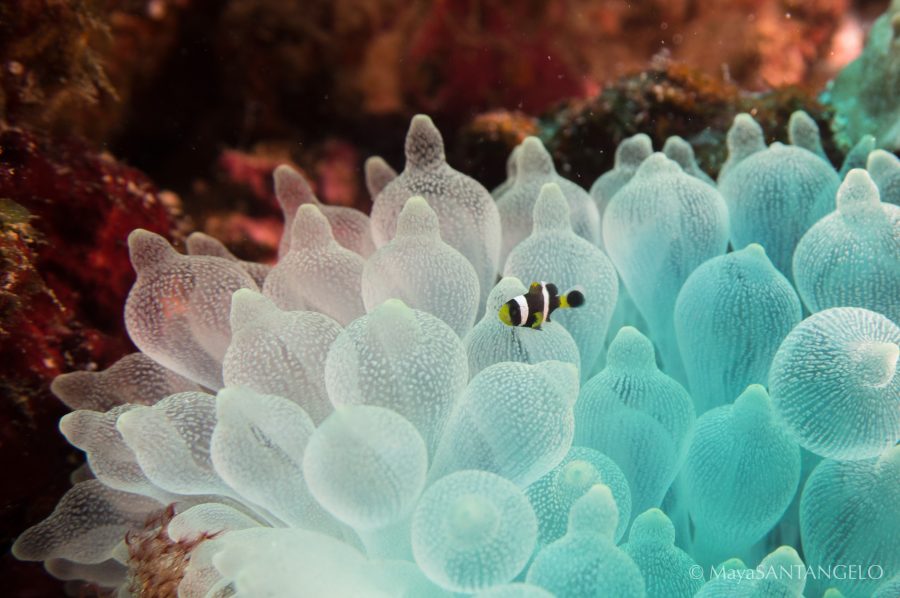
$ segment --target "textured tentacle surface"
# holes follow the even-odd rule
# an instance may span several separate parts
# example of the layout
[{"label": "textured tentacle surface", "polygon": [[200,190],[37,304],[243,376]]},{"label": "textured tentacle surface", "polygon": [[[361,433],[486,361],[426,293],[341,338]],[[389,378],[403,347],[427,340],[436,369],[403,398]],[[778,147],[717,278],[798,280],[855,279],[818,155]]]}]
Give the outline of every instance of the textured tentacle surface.
[{"label": "textured tentacle surface", "polygon": [[446,163],[443,142],[440,133],[428,116],[419,115],[413,118],[406,140],[406,166],[400,174],[381,189],[374,201],[371,218],[373,239],[378,248],[386,244],[396,235],[399,216],[408,199],[414,196],[422,196],[437,214],[442,239],[465,256],[475,269],[480,288],[480,307],[484,304],[500,266],[501,229],[500,218],[495,202],[488,191],[475,180],[453,169]]},{"label": "textured tentacle surface", "polygon": [[652,343],[634,328],[622,328],[610,347],[606,368],[584,385],[575,408],[576,429],[575,444],[595,449],[612,458],[625,474],[632,490],[635,514],[660,505],[682,464],[692,437],[695,417],[690,397],[680,384],[657,369]]},{"label": "textured tentacle surface", "polygon": [[558,175],[549,152],[544,147],[540,140],[534,137],[528,137],[516,150],[515,177],[511,185],[502,193],[496,197],[497,207],[500,214],[503,240],[500,264],[504,263],[511,250],[531,233],[533,227],[532,212],[544,184],[557,183],[569,207],[569,214],[573,232],[594,245],[600,245],[600,218],[595,204],[590,195],[576,184]]},{"label": "textured tentacle surface", "polygon": [[427,312],[443,320],[462,338],[472,327],[479,309],[480,287],[478,274],[466,257],[443,240],[437,214],[422,197],[413,197],[407,201],[398,219],[395,237],[376,251],[366,264],[362,274],[362,291],[366,309],[370,312],[388,299],[399,299],[413,308]]},{"label": "textured tentacle surface", "polygon": [[878,189],[866,171],[857,169],[850,171],[837,193],[836,210],[820,220],[800,239],[793,257],[793,269],[796,284],[801,297],[809,310],[815,312],[832,307],[862,307],[882,314],[895,322],[900,321],[900,207],[880,202]]},{"label": "textured tentacle surface", "polygon": [[585,304],[576,309],[558,310],[552,316],[553,320],[563,325],[570,333],[578,346],[581,362],[581,375],[584,380],[590,375],[603,349],[604,339],[618,294],[618,281],[612,264],[602,250],[574,234],[571,228],[568,206],[558,186],[549,184],[544,186],[534,208],[534,228],[532,234],[518,245],[507,259],[504,275],[515,277],[522,281],[541,281],[554,282],[562,293],[577,286],[582,288],[586,299]]},{"label": "textured tentacle surface", "polygon": [[761,246],[752,244],[743,249],[708,260],[691,274],[680,291],[675,306],[675,329],[691,392],[699,413],[729,402],[751,384],[767,384],[770,364],[782,340],[802,318],[802,308],[796,292],[787,279],[774,267]]},{"label": "textured tentacle surface", "polygon": [[851,460],[877,456],[900,440],[900,376],[896,375],[900,350],[900,328],[882,315],[860,308],[834,308],[817,313],[802,322],[787,336],[776,354],[770,371],[769,386],[776,411],[794,438],[805,448],[824,457]]},{"label": "textured tentacle surface", "polygon": [[643,162],[632,180],[613,197],[606,211],[603,226],[606,247],[632,298],[646,320],[661,350],[664,366],[671,374],[683,379],[673,321],[675,299],[683,283],[694,269],[708,259],[724,253],[728,239],[728,211],[722,198],[715,189],[682,171],[677,164],[658,152]]}]

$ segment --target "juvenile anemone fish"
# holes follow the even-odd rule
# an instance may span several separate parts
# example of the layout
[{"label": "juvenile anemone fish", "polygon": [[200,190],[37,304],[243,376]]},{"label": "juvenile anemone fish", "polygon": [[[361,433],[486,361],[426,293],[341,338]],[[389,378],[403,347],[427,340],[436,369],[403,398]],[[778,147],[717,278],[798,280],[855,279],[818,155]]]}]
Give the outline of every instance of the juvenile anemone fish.
[{"label": "juvenile anemone fish", "polygon": [[550,321],[550,316],[556,308],[572,308],[581,306],[584,302],[584,296],[579,290],[572,290],[560,297],[557,287],[553,283],[533,282],[526,294],[515,297],[504,304],[498,312],[499,318],[504,324],[511,326],[530,327],[534,329],[540,329],[542,324]]}]

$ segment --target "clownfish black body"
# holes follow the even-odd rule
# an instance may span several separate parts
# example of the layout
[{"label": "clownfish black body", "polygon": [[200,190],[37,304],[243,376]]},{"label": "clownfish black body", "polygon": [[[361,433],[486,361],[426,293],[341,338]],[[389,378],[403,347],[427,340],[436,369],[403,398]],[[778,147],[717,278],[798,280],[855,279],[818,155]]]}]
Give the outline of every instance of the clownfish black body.
[{"label": "clownfish black body", "polygon": [[540,329],[544,322],[548,322],[553,311],[560,308],[580,307],[584,302],[584,296],[579,290],[572,290],[560,297],[557,287],[553,283],[533,282],[526,294],[515,297],[504,304],[500,309],[498,315],[500,320],[508,326],[525,327]]}]

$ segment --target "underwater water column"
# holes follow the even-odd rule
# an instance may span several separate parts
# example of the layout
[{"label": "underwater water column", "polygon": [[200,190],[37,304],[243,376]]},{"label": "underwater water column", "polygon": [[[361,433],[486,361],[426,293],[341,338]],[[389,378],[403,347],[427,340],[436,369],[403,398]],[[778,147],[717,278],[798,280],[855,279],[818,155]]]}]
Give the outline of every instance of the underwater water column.
[{"label": "underwater water column", "polygon": [[[824,308],[801,321],[799,296],[757,243],[724,254],[723,201],[698,170],[687,142],[670,137],[661,156],[636,139],[635,172],[610,199],[606,222],[618,218],[611,249],[644,294],[642,309],[664,313],[672,328],[620,328],[602,359],[618,276],[603,250],[573,232],[571,204],[556,183],[541,185],[531,213],[532,231],[509,253],[514,275],[482,286],[471,258],[444,238],[444,218],[466,223],[456,199],[442,196],[398,199],[394,232],[367,257],[352,232],[315,201],[302,176],[281,168],[274,178],[288,221],[284,254],[274,267],[242,261],[202,233],[189,238],[184,256],[150,233],[135,232],[132,247],[138,276],[128,314],[146,352],[127,356],[104,371],[64,374],[52,388],[75,411],[61,419],[60,431],[88,460],[51,516],[22,534],[12,549],[17,558],[42,561],[52,574],[133,596],[136,578],[152,590],[177,587],[180,598],[284,596],[351,596],[541,598],[553,596],[734,598],[893,597],[900,581],[897,462],[900,330],[887,314],[888,286],[840,269],[845,288],[884,303]],[[541,280],[585,292],[583,306],[557,310],[538,328],[508,326],[500,307]],[[800,554],[815,568],[874,562],[884,569],[879,579],[846,579],[836,587],[778,573],[804,567]],[[823,234],[858,266],[880,254],[867,242],[885,239],[865,217],[851,235]],[[837,203],[875,215],[877,176],[850,169]],[[812,120],[799,113],[791,118],[791,141],[807,158],[825,164]],[[654,345],[675,338],[691,390],[658,363]],[[367,161],[367,183],[376,198],[402,178],[381,159]],[[419,118],[411,149],[434,159],[434,132]],[[522,146],[513,152],[513,177],[527,157]],[[732,172],[766,148],[764,144],[733,164]],[[531,142],[532,158],[547,161],[545,149]],[[851,163],[880,162],[863,156],[865,139]],[[486,310],[472,310],[487,289]],[[385,293],[366,302],[367,289]]]}]

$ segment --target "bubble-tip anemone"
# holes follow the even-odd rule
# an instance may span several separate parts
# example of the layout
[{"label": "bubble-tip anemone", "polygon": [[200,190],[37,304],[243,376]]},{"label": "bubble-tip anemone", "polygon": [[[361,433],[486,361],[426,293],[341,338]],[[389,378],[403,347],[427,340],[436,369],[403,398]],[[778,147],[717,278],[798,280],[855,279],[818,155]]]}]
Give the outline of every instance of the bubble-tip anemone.
[{"label": "bubble-tip anemone", "polygon": [[[729,156],[716,186],[696,165],[690,144],[673,137],[657,155],[643,134],[621,142],[614,169],[599,178],[590,195],[559,176],[541,142],[530,137],[510,156],[511,179],[492,197],[479,183],[447,166],[440,134],[427,116],[414,117],[406,142],[407,165],[399,175],[379,157],[366,161],[367,186],[375,198],[372,216],[319,203],[300,174],[284,166],[275,171],[275,189],[287,220],[279,260],[272,268],[242,261],[213,239],[195,233],[182,256],[158,235],[136,230],[128,240],[137,277],[126,307],[126,327],[139,349],[105,371],[64,374],[51,388],[73,411],[60,421],[61,432],[88,457],[85,471],[47,519],[21,534],[12,548],[16,558],[43,561],[51,574],[129,595],[177,590],[179,597],[338,596],[630,597],[819,596],[893,596],[900,570],[896,549],[900,423],[895,232],[891,238],[895,162],[863,138],[846,161],[844,185],[824,158],[814,122],[799,112],[788,123],[792,146],[765,146],[760,128],[749,115],[739,115],[728,135]],[[506,326],[497,311],[535,280],[584,293],[582,307],[556,311],[540,330]],[[881,579],[812,583],[776,572],[801,568],[800,549],[814,568],[877,562]],[[798,545],[777,547],[788,537],[799,527]],[[814,313],[803,321],[800,300]]]}]

